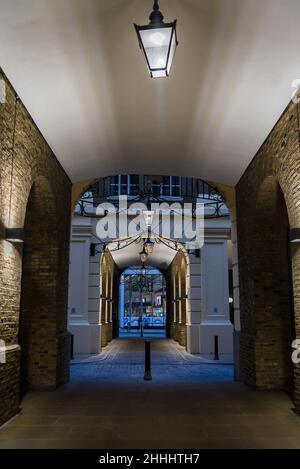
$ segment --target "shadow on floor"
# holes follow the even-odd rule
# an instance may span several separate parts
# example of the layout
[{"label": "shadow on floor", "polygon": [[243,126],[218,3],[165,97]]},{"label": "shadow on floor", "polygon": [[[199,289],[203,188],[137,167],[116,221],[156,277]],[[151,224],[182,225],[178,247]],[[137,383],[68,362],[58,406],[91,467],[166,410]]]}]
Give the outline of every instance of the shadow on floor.
[{"label": "shadow on floor", "polygon": [[[0,430],[0,448],[89,448],[102,449],[125,448],[174,449],[204,448],[300,448],[300,419],[292,411],[292,402],[284,392],[258,392],[229,379],[232,367],[228,365],[184,364],[157,363],[153,368],[153,381],[143,382],[143,364],[119,363],[117,352],[104,364],[78,364],[72,366],[72,382],[54,392],[29,391],[22,403],[22,411],[14,420]],[[157,361],[162,352],[158,349]],[[124,350],[118,353],[122,357]],[[214,381],[212,373],[216,373]]]}]

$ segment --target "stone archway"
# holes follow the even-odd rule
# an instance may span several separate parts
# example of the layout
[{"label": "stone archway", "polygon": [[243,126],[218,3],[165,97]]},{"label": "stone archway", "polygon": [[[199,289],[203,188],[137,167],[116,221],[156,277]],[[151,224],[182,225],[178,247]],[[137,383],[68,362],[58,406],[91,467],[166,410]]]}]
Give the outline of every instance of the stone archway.
[{"label": "stone archway", "polygon": [[53,388],[68,381],[69,377],[69,335],[66,331],[65,290],[66,285],[61,281],[63,270],[60,239],[61,235],[57,218],[57,210],[55,196],[49,183],[45,177],[40,176],[35,179],[30,192],[27,205],[24,225],[25,235],[23,250],[20,312],[19,329],[19,343],[21,348],[20,371],[21,395],[30,387]]},{"label": "stone archway", "polygon": [[188,270],[187,254],[185,250],[180,250],[176,255],[169,269],[169,284],[171,305],[170,336],[182,346],[187,347],[187,326],[188,316],[187,318],[189,296],[187,287],[188,279]]},{"label": "stone archway", "polygon": [[114,287],[115,280],[117,273],[117,269],[114,261],[109,251],[107,251],[102,254],[100,264],[100,309],[101,331],[101,347],[106,347],[113,337],[113,327],[114,307],[117,306],[114,296],[116,290]]},{"label": "stone archway", "polygon": [[[223,196],[217,187],[201,180],[191,179],[182,189],[182,198],[188,200],[202,194],[204,204],[207,210],[207,215],[213,218],[222,214],[221,206],[226,207],[224,214],[227,221],[217,228],[214,219],[206,228],[206,235],[209,239],[202,253],[194,251],[188,253],[187,259],[188,265],[186,278],[181,276],[180,269],[185,271],[185,266],[179,266],[176,281],[170,280],[177,289],[174,293],[168,288],[170,295],[169,320],[167,326],[167,334],[177,338],[187,349],[192,354],[204,353],[213,354],[214,340],[214,333],[220,337],[222,353],[232,354],[232,325],[227,318],[228,300],[227,295],[228,285],[227,239],[230,235],[230,222],[235,234],[235,193],[233,188],[222,187]],[[97,255],[101,256],[101,251],[99,239],[96,234],[96,217],[93,212],[96,206],[106,200],[117,202],[110,198],[110,178],[99,179],[75,184],[73,188],[73,205],[77,203],[75,211],[75,217],[86,217],[85,232],[87,243],[98,246]],[[221,292],[216,302],[214,298],[214,288],[209,288],[206,300],[213,298],[207,308],[201,293],[205,290],[204,285],[205,274],[203,266],[207,269],[207,264],[212,261],[211,251],[216,245],[218,250],[218,261],[214,260],[215,264],[219,263],[224,275],[218,277],[218,291]],[[238,333],[239,323],[238,278],[236,240],[235,238],[233,244],[234,259],[233,259],[235,324]],[[103,315],[103,311],[109,309],[105,288],[102,284],[101,289],[103,293],[104,299],[100,298],[100,306],[102,313],[102,317],[98,314],[99,325],[103,325],[103,331],[111,327]],[[91,298],[91,316],[96,317],[96,302],[95,284]],[[71,235],[75,238],[83,233],[83,224],[76,222],[76,235]],[[153,180],[153,176],[141,175],[142,180],[147,179],[149,183]],[[210,275],[207,284],[215,286],[213,275]],[[112,242],[120,234],[116,232],[105,244]],[[211,205],[207,200],[218,205],[213,212]],[[230,212],[227,212],[227,198],[230,202]],[[139,195],[143,201],[145,196],[142,189]],[[208,310],[213,308],[214,314],[209,315]],[[168,269],[172,260],[163,268]],[[114,322],[112,336],[115,336]],[[116,308],[112,302],[114,315]],[[172,296],[176,299],[173,306]],[[171,316],[176,316],[175,323]],[[77,202],[81,194],[82,200]],[[130,261],[128,265],[136,265]],[[104,344],[108,341],[103,337]],[[127,189],[130,195],[130,185]],[[194,272],[190,274],[190,267]],[[185,239],[180,240],[185,244]]]},{"label": "stone archway", "polygon": [[[109,251],[102,253],[100,264],[100,309],[101,331],[101,347],[106,347],[112,339],[118,338],[120,333],[120,284],[122,275],[132,268],[134,271],[138,268],[134,266],[128,266],[125,268],[119,269],[115,263]],[[169,337],[168,329],[168,325],[170,321],[169,312],[169,299],[167,295],[168,286],[167,285],[167,280],[168,272],[148,266],[148,270],[155,270],[160,273],[164,281],[166,296],[166,323],[165,327],[166,331],[166,337]]]},{"label": "stone archway", "polygon": [[[166,336],[172,338],[187,349],[189,333],[188,328],[192,327],[190,313],[190,281],[189,258],[188,253],[181,244],[179,250],[175,253],[176,250],[169,247],[168,249],[173,252],[172,261],[166,268],[162,269],[156,265],[157,259],[152,266],[154,269],[159,270],[165,279],[166,295]],[[139,259],[137,256],[136,262],[130,262],[131,258],[124,257],[126,266],[121,267],[117,265],[112,254],[114,254],[114,250],[109,251],[109,243],[107,250],[102,252],[100,260],[100,274],[99,283],[100,291],[99,314],[101,325],[101,346],[106,347],[109,342],[114,338],[118,336],[119,306],[119,283],[121,275],[128,267],[138,265]],[[112,241],[113,246],[117,241]],[[142,249],[137,248],[137,253]],[[161,263],[163,258],[159,257]]]}]

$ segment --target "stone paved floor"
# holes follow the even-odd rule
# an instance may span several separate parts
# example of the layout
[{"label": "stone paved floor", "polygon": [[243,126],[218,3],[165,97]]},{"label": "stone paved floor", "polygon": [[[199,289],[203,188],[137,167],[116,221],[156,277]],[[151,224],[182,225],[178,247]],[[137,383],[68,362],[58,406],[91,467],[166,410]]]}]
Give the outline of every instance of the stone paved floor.
[{"label": "stone paved floor", "polygon": [[[151,341],[151,352],[152,374],[154,382],[181,381],[185,382],[190,381],[194,382],[203,381],[211,382],[214,381],[232,381],[234,377],[234,373],[232,363],[232,357],[225,356],[220,357],[220,361],[215,361],[211,356],[194,356],[187,353],[184,348],[178,345],[175,341],[166,339],[157,339]],[[101,355],[95,356],[78,356],[76,360],[72,363],[72,377],[73,381],[119,381],[122,376],[122,382],[140,382],[144,374],[144,340],[140,339],[133,339],[129,340],[119,339],[111,342],[105,349]]]},{"label": "stone paved floor", "polygon": [[54,392],[30,391],[22,402],[22,411],[14,420],[0,430],[0,448],[181,448],[300,448],[300,419],[292,412],[292,402],[284,392],[258,392],[232,380],[232,367],[228,365],[165,363],[160,355],[171,353],[167,341],[155,345],[157,356],[153,366],[153,382],[144,382],[142,378],[143,367],[136,357],[134,362],[121,364],[125,353],[136,353],[141,355],[140,345],[129,342],[114,344],[121,349],[103,362],[72,364],[72,382]]},{"label": "stone paved floor", "polygon": [[[233,365],[233,358],[231,354],[221,355],[219,361],[215,361],[213,355],[192,355],[186,352],[185,348],[181,346],[175,341],[168,339],[151,339],[151,357],[153,366],[167,364],[172,365],[203,364],[218,365],[222,364]],[[103,351],[100,355],[78,355],[72,363],[75,364],[83,363],[124,364],[131,364],[144,365],[144,339],[138,338],[132,338],[129,340],[122,338],[117,340],[113,340]],[[232,367],[229,372],[232,377]]]}]

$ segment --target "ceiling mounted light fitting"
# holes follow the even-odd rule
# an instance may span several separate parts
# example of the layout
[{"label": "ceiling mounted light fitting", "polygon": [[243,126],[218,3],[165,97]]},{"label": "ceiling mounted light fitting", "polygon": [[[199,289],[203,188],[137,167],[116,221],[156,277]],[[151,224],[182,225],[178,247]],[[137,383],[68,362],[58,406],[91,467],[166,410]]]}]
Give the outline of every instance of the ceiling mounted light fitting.
[{"label": "ceiling mounted light fitting", "polygon": [[158,0],[154,1],[153,10],[149,18],[151,22],[147,25],[139,26],[135,24],[135,27],[140,47],[144,54],[151,78],[165,78],[169,76],[175,53],[178,45],[176,25],[177,27],[177,19],[170,23],[164,23],[164,17],[159,8]]}]

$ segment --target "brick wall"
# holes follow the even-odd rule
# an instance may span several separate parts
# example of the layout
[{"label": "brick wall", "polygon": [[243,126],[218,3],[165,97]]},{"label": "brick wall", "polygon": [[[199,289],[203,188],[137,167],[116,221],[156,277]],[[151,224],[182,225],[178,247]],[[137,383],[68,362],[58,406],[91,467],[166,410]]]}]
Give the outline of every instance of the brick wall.
[{"label": "brick wall", "polygon": [[[9,348],[6,364],[0,364],[0,424],[16,413],[19,403],[20,356],[22,356],[22,370],[28,384],[52,388],[67,381],[69,376],[69,337],[67,333],[67,316],[68,254],[70,227],[71,183],[49,147],[37,128],[21,101],[17,100],[15,92],[2,71],[0,69],[0,79],[4,79],[6,86],[6,102],[0,105],[0,288],[0,336]],[[24,248],[10,243],[4,240],[5,227],[23,227],[25,223],[26,231]],[[19,347],[19,325],[22,278],[22,257],[24,257],[23,268],[23,290],[21,311],[22,321],[21,342],[23,339],[23,347]],[[14,143],[15,152],[11,151]]]},{"label": "brick wall", "polygon": [[[300,247],[288,245],[288,228],[300,227],[300,167],[298,107],[291,102],[258,152],[236,187],[240,286],[240,303],[241,325],[240,343],[241,379],[247,383],[260,388],[282,388],[288,386],[293,377],[296,406],[300,408],[300,366],[292,368],[291,357],[291,343],[294,325],[297,338],[300,338]],[[291,320],[291,313],[293,301],[295,317]],[[290,281],[289,265],[291,261],[292,281]]]}]

